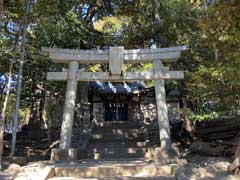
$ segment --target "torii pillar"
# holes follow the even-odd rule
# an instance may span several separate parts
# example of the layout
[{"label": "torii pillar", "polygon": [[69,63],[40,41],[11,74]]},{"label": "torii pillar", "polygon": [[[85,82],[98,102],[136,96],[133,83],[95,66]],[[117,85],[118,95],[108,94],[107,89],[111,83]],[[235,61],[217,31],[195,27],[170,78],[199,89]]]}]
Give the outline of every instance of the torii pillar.
[{"label": "torii pillar", "polygon": [[51,156],[51,161],[68,160],[76,160],[77,158],[77,153],[78,153],[76,149],[71,149],[71,143],[72,131],[74,116],[75,103],[77,87],[78,75],[79,63],[76,61],[70,61],[68,70],[67,75],[67,86],[66,90],[64,107],[62,124],[61,128],[60,141],[60,148],[58,149],[52,149]]},{"label": "torii pillar", "polygon": [[[155,88],[156,100],[157,110],[157,114],[159,129],[160,143],[160,147],[164,148],[168,148],[171,147],[171,141],[169,125],[168,112],[166,100],[166,96],[164,84],[164,80],[160,79],[162,80],[155,80]],[[160,60],[156,60],[155,62],[154,60],[154,72],[160,72],[164,70],[164,67],[161,61]]]},{"label": "torii pillar", "polygon": [[[165,164],[173,162],[176,162],[178,158],[178,155],[175,149],[173,149],[171,142],[170,130],[169,125],[168,111],[166,99],[165,84],[163,79],[158,79],[160,80],[155,80],[155,93],[156,99],[157,115],[159,130],[160,144],[160,148],[155,148],[155,162],[158,164]],[[163,72],[164,70],[164,66],[161,60],[155,60],[153,63],[153,69],[155,74],[158,72]]]},{"label": "torii pillar", "polygon": [[60,149],[70,149],[71,145],[72,127],[73,126],[74,112],[75,103],[77,86],[77,77],[79,65],[80,64],[76,61],[71,61],[69,64],[68,74],[67,87],[66,91],[64,108],[62,125],[61,128],[61,136]]}]

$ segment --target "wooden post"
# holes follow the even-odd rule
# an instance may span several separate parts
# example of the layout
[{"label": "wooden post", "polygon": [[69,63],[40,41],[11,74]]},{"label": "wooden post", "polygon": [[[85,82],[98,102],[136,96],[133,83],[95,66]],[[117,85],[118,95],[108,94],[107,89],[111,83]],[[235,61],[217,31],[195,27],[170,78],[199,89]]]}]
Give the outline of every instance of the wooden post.
[{"label": "wooden post", "polygon": [[69,65],[68,76],[67,84],[67,88],[65,97],[65,101],[64,108],[62,125],[61,130],[61,138],[60,149],[69,149],[71,146],[72,126],[73,126],[74,112],[75,103],[77,86],[77,76],[79,65],[80,64],[76,61],[71,61]]},{"label": "wooden post", "polygon": [[[171,141],[168,116],[168,111],[166,101],[166,96],[164,84],[164,80],[155,80],[155,92],[156,96],[157,112],[158,121],[159,127],[159,131],[161,148],[170,148],[171,146]],[[160,71],[161,73],[164,69],[164,67],[161,61],[159,60],[155,60],[154,63],[154,72],[156,73]]]}]

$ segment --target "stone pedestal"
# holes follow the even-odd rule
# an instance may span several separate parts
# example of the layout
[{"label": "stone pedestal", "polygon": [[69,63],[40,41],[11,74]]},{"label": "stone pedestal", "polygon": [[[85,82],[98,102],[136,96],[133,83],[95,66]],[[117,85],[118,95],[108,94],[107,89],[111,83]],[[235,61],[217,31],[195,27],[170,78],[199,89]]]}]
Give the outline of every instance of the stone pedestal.
[{"label": "stone pedestal", "polygon": [[161,148],[156,148],[155,151],[155,163],[158,165],[163,165],[173,163],[177,163],[179,158],[179,154],[176,149],[172,148],[163,148],[159,147]]},{"label": "stone pedestal", "polygon": [[51,154],[51,161],[76,161],[78,158],[78,149],[52,149]]}]

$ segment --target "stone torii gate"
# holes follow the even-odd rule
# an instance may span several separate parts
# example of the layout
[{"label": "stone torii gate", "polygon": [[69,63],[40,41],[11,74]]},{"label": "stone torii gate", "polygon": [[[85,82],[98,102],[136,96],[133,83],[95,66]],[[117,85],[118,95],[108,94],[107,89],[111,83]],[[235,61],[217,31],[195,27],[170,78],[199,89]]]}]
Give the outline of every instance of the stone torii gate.
[{"label": "stone torii gate", "polygon": [[[75,102],[77,87],[77,81],[112,81],[117,82],[143,80],[155,80],[155,88],[157,109],[157,113],[161,146],[161,149],[171,149],[171,142],[167,107],[166,100],[166,96],[164,84],[164,80],[173,79],[183,79],[184,75],[183,71],[170,71],[168,67],[164,66],[163,63],[167,63],[176,62],[180,56],[181,52],[187,49],[184,45],[179,47],[148,49],[125,50],[124,47],[110,47],[109,50],[76,50],[70,49],[48,48],[43,47],[42,50],[50,54],[50,58],[56,63],[68,63],[69,67],[68,71],[62,72],[48,72],[47,77],[48,80],[59,81],[67,81],[67,89],[66,91],[63,118],[61,130],[61,136],[60,149],[67,151],[71,148],[71,141]],[[153,63],[153,70],[145,72],[124,72],[124,63],[149,63],[149,62]],[[109,72],[84,72],[79,70],[79,63],[84,64],[109,64]]]}]

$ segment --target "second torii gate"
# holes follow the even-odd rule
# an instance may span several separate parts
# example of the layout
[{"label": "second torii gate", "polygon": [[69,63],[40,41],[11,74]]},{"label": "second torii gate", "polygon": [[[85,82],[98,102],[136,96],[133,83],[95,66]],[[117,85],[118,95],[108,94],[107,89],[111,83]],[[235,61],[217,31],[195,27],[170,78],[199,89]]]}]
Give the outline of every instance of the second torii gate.
[{"label": "second torii gate", "polygon": [[[124,50],[124,47],[110,47],[109,50],[76,50],[70,49],[48,48],[42,48],[43,51],[49,53],[52,60],[56,63],[69,63],[69,70],[65,72],[48,72],[47,77],[48,80],[61,81],[67,81],[67,89],[66,91],[63,118],[61,130],[61,138],[60,149],[67,150],[71,148],[71,141],[75,102],[77,87],[77,81],[111,81],[118,82],[125,81],[148,80],[155,80],[155,87],[157,110],[161,148],[166,149],[171,148],[171,142],[167,107],[166,100],[166,96],[164,84],[164,80],[171,79],[183,79],[184,75],[183,71],[170,71],[168,67],[164,66],[163,63],[167,63],[176,62],[180,56],[181,51],[188,49],[184,46],[178,47],[150,49],[146,49]],[[124,72],[124,63],[149,63],[149,62],[153,63],[153,70],[145,72]],[[79,70],[79,63],[84,64],[109,64],[109,72],[84,72]]]}]

